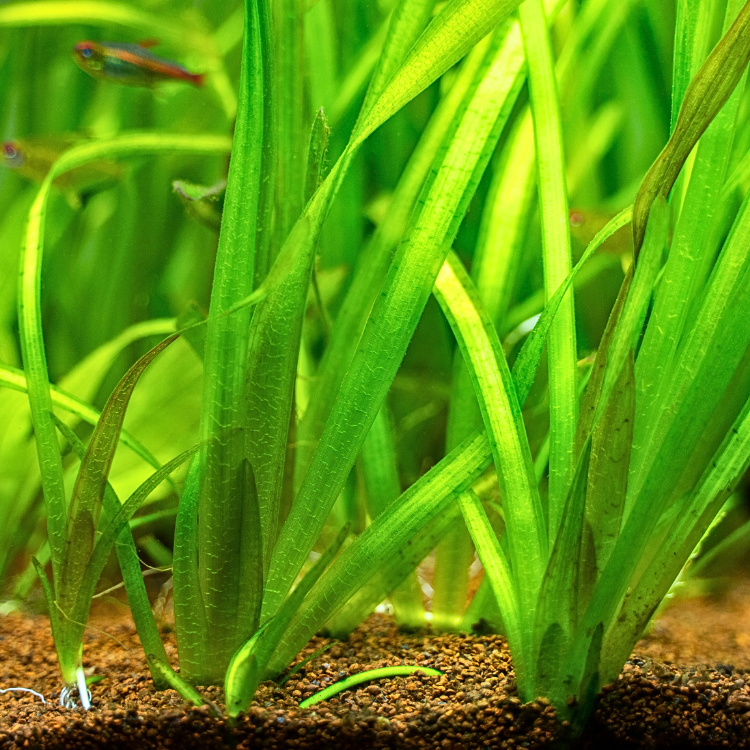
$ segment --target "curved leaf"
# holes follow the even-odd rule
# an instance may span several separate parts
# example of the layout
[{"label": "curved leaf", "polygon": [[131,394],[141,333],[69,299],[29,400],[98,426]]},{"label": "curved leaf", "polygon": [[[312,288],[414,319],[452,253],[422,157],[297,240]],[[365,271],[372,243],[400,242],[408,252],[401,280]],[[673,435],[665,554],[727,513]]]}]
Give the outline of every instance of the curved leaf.
[{"label": "curved leaf", "polygon": [[403,63],[392,76],[375,102],[355,131],[353,145],[363,142],[370,134],[463,57],[473,46],[509,16],[520,5],[520,0],[449,0],[417,40]]},{"label": "curved leaf", "polygon": [[[531,109],[534,123],[540,211],[542,224],[543,258],[545,294],[549,299],[570,273],[572,264],[566,177],[561,118],[551,44],[542,0],[525,0],[518,10],[527,59]],[[560,303],[560,310],[551,326],[548,338],[548,362],[550,438],[548,497],[548,530],[551,543],[561,522],[563,505],[575,470],[574,447],[578,405],[577,398],[577,352],[574,301],[574,294],[570,290]]]},{"label": "curved leaf", "polygon": [[391,561],[395,554],[404,547],[478,478],[491,461],[491,452],[486,435],[475,433],[424,475],[376,518],[370,526],[351,543],[324,574],[306,599],[284,636],[266,671],[266,677],[273,677],[281,672],[315,632],[364,585]]},{"label": "curved leaf", "polygon": [[472,283],[458,258],[451,252],[435,283],[434,293],[451,326],[472,379],[492,450],[503,502],[510,553],[510,560],[518,593],[519,619],[527,625],[532,621],[538,590],[547,560],[546,528],[542,506],[533,472],[531,453],[512,378],[497,334],[482,307]]},{"label": "curved leaf", "polygon": [[292,619],[299,609],[305,598],[339,551],[349,533],[348,525],[341,529],[333,543],[319,558],[287,598],[276,615],[259,629],[234,655],[227,670],[225,681],[225,692],[228,714],[233,717],[247,710],[261,680],[270,659],[276,650]]},{"label": "curved leaf", "polygon": [[231,140],[223,136],[193,136],[150,133],[139,133],[121,136],[111,139],[85,143],[66,152],[55,162],[44,180],[30,211],[19,262],[20,282],[18,299],[21,347],[28,388],[29,398],[47,511],[48,530],[52,556],[54,585],[58,586],[65,543],[66,503],[56,432],[50,417],[52,404],[42,332],[40,291],[44,233],[48,200],[52,183],[56,177],[78,167],[101,158],[150,153],[175,152],[218,154],[228,152]]},{"label": "curved leaf", "polygon": [[173,334],[138,360],[123,377],[108,400],[98,421],[78,473],[68,509],[65,551],[62,558],[61,583],[55,591],[63,610],[67,610],[71,600],[71,595],[77,596],[78,583],[93,551],[98,520],[109,471],[119,439],[126,409],[134,388],[143,372],[158,354],[177,339],[178,335]]},{"label": "curved leaf", "polygon": [[298,708],[305,708],[318,703],[362,683],[384,678],[400,676],[406,676],[423,674],[431,676],[442,676],[443,672],[428,667],[412,666],[394,666],[371,670],[356,674],[333,684],[301,702]]}]

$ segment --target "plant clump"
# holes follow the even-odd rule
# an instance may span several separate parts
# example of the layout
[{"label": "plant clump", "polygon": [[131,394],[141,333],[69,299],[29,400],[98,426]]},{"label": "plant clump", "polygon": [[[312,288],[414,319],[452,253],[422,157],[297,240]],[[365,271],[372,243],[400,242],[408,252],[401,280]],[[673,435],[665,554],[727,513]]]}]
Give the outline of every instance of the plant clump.
[{"label": "plant clump", "polygon": [[[612,683],[661,604],[750,540],[740,484],[750,464],[750,136],[747,70],[750,53],[750,0],[448,0],[362,1],[243,0],[201,8],[175,0],[163,8],[51,1],[0,5],[0,113],[6,132],[0,181],[0,423],[10,427],[0,441],[0,583],[8,596],[2,611],[25,607],[39,581],[62,679],[58,702],[89,710],[98,693],[87,670],[87,626],[92,603],[122,584],[156,690],[172,690],[226,727],[237,726],[259,708],[262,684],[279,678],[317,632],[345,640],[386,600],[401,628],[442,633],[489,632],[507,638],[518,701],[520,716],[557,721],[572,736],[583,734],[603,686]],[[314,696],[296,687],[303,712],[361,680],[406,679],[369,664],[360,677]],[[167,599],[173,602],[176,653],[168,652],[159,622]],[[425,679],[450,680],[464,657],[454,654]],[[145,578],[167,571],[171,574],[154,608]],[[372,704],[384,688],[374,682],[354,693]],[[433,669],[417,654],[396,671]],[[441,723],[435,708],[422,731]],[[42,48],[53,64],[36,68]],[[95,43],[113,29],[123,38]]]}]

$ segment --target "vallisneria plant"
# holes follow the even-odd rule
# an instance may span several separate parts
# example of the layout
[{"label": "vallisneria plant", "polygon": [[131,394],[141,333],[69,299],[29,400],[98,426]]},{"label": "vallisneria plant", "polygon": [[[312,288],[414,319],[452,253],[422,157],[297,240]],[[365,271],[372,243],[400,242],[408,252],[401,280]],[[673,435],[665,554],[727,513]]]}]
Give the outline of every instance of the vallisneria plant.
[{"label": "vallisneria plant", "polygon": [[[661,2],[644,3],[656,58],[672,64],[670,130],[646,146],[617,143],[627,121],[622,102],[601,103],[596,86],[635,5],[628,2],[546,0],[400,0],[388,5],[338,91],[331,91],[335,0],[247,0],[226,19],[180,20],[190,53],[207,67],[206,93],[216,110],[203,135],[160,128],[127,131],[106,119],[96,134],[61,153],[19,209],[18,341],[24,367],[2,366],[0,383],[28,395],[49,543],[39,543],[36,494],[24,488],[2,565],[35,548],[65,687],[87,705],[81,643],[93,595],[113,546],[154,681],[201,703],[197,685],[224,684],[227,714],[246,712],[261,681],[280,675],[314,633],[324,628],[342,638],[387,597],[404,627],[426,624],[419,564],[436,547],[432,622],[436,629],[456,629],[484,619],[507,634],[521,699],[547,698],[580,728],[603,684],[615,678],[637,639],[750,462],[749,282],[746,247],[750,235],[745,78],[750,49],[750,1],[676,3],[674,25]],[[177,231],[208,247],[219,230],[207,317],[195,312],[93,335],[65,381],[51,386],[54,320],[44,311],[46,253],[67,235],[63,217],[78,209],[57,204],[55,190],[104,160],[143,163],[145,158],[206,160],[231,153],[223,203],[201,203],[203,227],[181,214]],[[404,449],[392,415],[397,387],[408,388],[408,364],[416,348],[437,373],[438,344],[418,345],[423,326],[448,343],[445,455],[403,481],[405,463],[423,463],[426,453]],[[179,675],[166,659],[138,563],[139,509],[156,491],[175,497],[165,479],[189,462],[176,509],[172,560]],[[180,31],[134,7],[112,3],[62,3],[51,1],[3,5],[0,27],[89,23],[180,39]],[[362,157],[390,164],[388,129],[422,107],[424,118],[372,221],[376,226],[365,243],[351,221],[363,214]],[[179,394],[173,378],[189,365],[200,372],[187,440],[173,436],[159,457],[126,422],[126,410],[153,376],[147,418],[162,432],[177,416],[164,404]],[[568,195],[584,201],[610,196],[609,211],[574,267]],[[170,197],[172,183],[185,201],[212,201],[221,191],[222,174],[176,175],[163,171],[151,194]],[[585,280],[612,278],[621,287],[598,327],[586,324]],[[151,468],[124,493],[113,469],[119,442]],[[140,356],[117,383],[106,373],[128,346],[150,335],[168,337]],[[652,104],[628,103],[657,133],[664,85],[651,79],[640,87]],[[465,592],[475,549],[484,569],[484,581],[467,612]],[[623,89],[641,52],[639,40],[614,65]],[[331,291],[332,270],[344,260],[355,267],[344,291]],[[236,99],[226,57],[242,41]],[[184,237],[174,247],[181,264],[197,257]],[[179,290],[187,276],[177,262],[165,276]],[[91,406],[103,382],[111,392],[100,410]],[[435,300],[447,325],[428,328]],[[626,232],[633,236],[622,251],[603,252]],[[109,217],[121,209],[99,199],[89,199]],[[174,292],[180,313],[190,308],[184,293]],[[22,457],[27,434],[11,445]],[[721,12],[724,34],[711,36]],[[223,133],[236,113],[231,142]],[[137,176],[122,177],[134,192]]]}]

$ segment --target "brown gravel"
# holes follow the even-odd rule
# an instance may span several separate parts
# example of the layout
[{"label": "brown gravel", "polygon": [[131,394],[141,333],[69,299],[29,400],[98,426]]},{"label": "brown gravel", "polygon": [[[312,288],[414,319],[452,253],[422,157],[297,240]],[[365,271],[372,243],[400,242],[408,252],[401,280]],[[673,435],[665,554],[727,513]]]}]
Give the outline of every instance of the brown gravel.
[{"label": "brown gravel", "polygon": [[[92,687],[93,708],[89,713],[61,708],[57,703],[61,683],[46,619],[11,616],[0,619],[0,687],[25,686],[44,694],[46,705],[29,693],[0,693],[0,748],[129,748],[358,748],[535,748],[549,746],[565,732],[556,722],[554,710],[543,699],[523,706],[515,693],[513,674],[504,640],[496,636],[400,636],[389,619],[376,615],[349,637],[314,660],[279,689],[273,682],[262,685],[250,712],[234,729],[211,716],[207,708],[188,708],[174,691],[155,692],[131,622],[93,619],[93,626],[106,629],[112,638],[92,629],[86,634],[85,663],[105,679]],[[744,582],[722,598],[678,602],[641,642],[617,682],[606,687],[585,737],[577,746],[583,748],[651,747],[750,748],[750,582]],[[298,702],[330,683],[362,670],[403,663],[436,667],[446,673],[441,677],[413,676],[370,683],[306,710],[297,709]],[[168,655],[177,661],[173,633],[164,632]],[[221,690],[212,687],[203,692],[221,706]],[[309,654],[326,641],[316,637],[304,653]]]}]

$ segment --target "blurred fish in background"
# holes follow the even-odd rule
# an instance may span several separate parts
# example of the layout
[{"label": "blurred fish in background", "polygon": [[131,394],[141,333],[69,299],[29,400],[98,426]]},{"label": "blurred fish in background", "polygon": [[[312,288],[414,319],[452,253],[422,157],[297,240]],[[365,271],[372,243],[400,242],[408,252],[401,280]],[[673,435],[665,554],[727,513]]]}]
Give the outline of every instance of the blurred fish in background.
[{"label": "blurred fish in background", "polygon": [[[0,162],[4,167],[11,169],[27,180],[41,182],[45,177],[53,164],[63,152],[87,140],[84,136],[73,135],[53,135],[11,140],[2,143],[2,158]],[[54,180],[53,184],[64,193],[70,204],[75,208],[81,205],[81,197],[110,187],[121,179],[124,173],[124,166],[109,160],[98,160],[67,172]]]},{"label": "blurred fish in background", "polygon": [[151,87],[159,83],[169,81],[184,81],[201,88],[204,81],[204,74],[194,74],[174,61],[154,55],[149,49],[159,43],[155,40],[145,40],[137,44],[125,43],[84,41],[75,45],[73,52],[74,59],[80,68],[95,79],[114,82],[130,86]]},{"label": "blurred fish in background", "polygon": [[[601,230],[615,217],[616,213],[589,209],[574,208],[569,211],[569,219],[570,231],[573,241],[573,252],[575,261],[579,258],[588,245]],[[630,223],[620,229],[601,245],[596,252],[621,256],[624,270],[632,259],[633,244]]]}]

